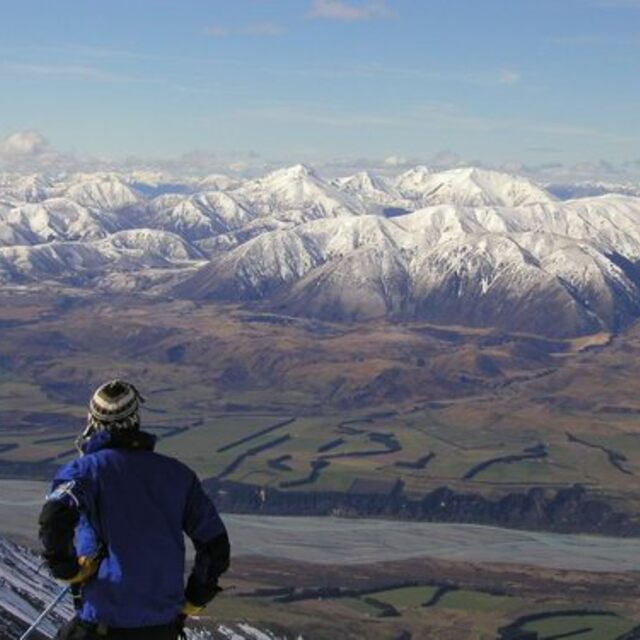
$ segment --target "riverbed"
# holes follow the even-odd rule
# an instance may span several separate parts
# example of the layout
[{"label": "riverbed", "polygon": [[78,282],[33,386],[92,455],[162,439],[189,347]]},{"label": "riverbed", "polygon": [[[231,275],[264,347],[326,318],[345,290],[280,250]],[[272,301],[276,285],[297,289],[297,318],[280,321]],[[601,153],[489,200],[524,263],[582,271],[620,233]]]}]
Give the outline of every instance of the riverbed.
[{"label": "riverbed", "polygon": [[[223,518],[229,530],[234,556],[254,555],[320,564],[361,564],[417,558],[431,558],[462,562],[523,564],[556,569],[610,572],[640,571],[640,539],[625,539],[580,535],[570,535],[513,530],[474,525],[314,517],[283,517],[223,514]],[[47,491],[47,484],[39,482],[0,480],[0,534],[27,544],[36,544],[37,518],[42,500]]]}]

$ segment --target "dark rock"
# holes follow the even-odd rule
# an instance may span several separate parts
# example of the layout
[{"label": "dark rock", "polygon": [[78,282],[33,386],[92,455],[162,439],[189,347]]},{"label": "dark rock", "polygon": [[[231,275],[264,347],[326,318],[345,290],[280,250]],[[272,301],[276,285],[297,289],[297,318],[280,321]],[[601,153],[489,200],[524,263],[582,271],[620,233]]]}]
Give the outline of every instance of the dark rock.
[{"label": "dark rock", "polygon": [[441,487],[419,498],[408,497],[401,485],[396,485],[393,491],[380,493],[311,491],[295,491],[264,487],[211,478],[204,481],[206,488],[214,497],[222,511],[240,513],[261,513],[275,515],[334,515],[360,517],[384,517],[420,521],[471,523],[535,530],[555,531],[565,533],[594,533],[617,536],[640,535],[640,523],[625,513],[616,511],[602,499],[591,494],[583,487],[578,485],[554,492],[537,486],[525,492],[511,493],[493,501],[480,495],[458,493],[447,487]]}]

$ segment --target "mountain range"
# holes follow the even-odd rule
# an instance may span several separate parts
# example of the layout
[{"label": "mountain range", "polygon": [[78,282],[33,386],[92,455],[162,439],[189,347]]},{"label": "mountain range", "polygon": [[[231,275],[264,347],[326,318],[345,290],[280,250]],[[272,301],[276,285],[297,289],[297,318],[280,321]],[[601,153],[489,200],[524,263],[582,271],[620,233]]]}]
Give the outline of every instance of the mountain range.
[{"label": "mountain range", "polygon": [[90,173],[56,176],[0,174],[0,283],[4,286],[74,286],[100,292],[139,291],[172,297],[240,303],[287,315],[345,322],[390,319],[497,328],[560,337],[621,330],[640,315],[640,196],[611,193],[563,200],[525,177],[470,167],[439,172],[420,165],[392,179],[367,173],[328,180],[306,165],[295,165],[248,181],[216,175],[197,179],[180,179],[143,174]]}]

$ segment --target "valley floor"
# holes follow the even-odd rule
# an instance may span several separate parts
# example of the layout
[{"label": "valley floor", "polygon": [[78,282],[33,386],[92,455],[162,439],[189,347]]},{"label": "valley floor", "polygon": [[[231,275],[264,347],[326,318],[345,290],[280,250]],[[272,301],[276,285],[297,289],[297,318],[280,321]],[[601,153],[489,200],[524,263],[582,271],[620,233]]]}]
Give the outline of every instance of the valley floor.
[{"label": "valley floor", "polygon": [[[576,637],[582,640],[627,640],[640,621],[640,540],[525,532],[467,525],[322,518],[283,518],[224,514],[234,547],[232,569],[222,582],[226,592],[211,605],[195,627],[213,630],[217,639],[220,627],[239,629],[244,625],[272,632],[274,638],[311,640],[358,639],[386,640],[435,638],[439,640],[494,640],[508,637],[506,629],[515,628],[538,631],[539,638]],[[36,548],[36,520],[48,483],[36,481],[0,480],[0,533]]]}]

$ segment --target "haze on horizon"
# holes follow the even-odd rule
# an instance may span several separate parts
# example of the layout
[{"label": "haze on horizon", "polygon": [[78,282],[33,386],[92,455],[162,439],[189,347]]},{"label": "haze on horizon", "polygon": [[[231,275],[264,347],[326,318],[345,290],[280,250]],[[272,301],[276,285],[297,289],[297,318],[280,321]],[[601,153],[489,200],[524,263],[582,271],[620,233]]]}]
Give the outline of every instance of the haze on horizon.
[{"label": "haze on horizon", "polygon": [[193,0],[115,0],[110,3],[26,0],[20,3],[3,3],[0,24],[0,80],[5,98],[0,109],[0,169],[51,164],[63,159],[106,160],[177,158],[185,164],[224,162],[232,166],[296,162],[399,166],[434,160],[446,164],[483,162],[497,166],[569,166],[589,162],[591,167],[637,173],[640,166],[640,87],[636,80],[640,71],[640,3],[636,0],[539,0],[514,3],[510,0],[436,0],[427,3],[399,0],[243,0],[236,2]]}]

